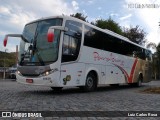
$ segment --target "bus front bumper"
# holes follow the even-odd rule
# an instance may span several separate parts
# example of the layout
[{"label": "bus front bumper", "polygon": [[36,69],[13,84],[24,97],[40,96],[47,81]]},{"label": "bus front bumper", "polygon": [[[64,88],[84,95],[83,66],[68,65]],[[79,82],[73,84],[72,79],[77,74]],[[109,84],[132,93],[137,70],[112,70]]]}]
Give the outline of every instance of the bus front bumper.
[{"label": "bus front bumper", "polygon": [[26,77],[16,74],[16,76],[17,80],[15,80],[19,83],[30,85],[38,85],[42,86],[57,87],[61,87],[59,83],[55,81],[58,81],[56,80],[50,79],[53,78],[49,75],[47,76],[37,77],[33,78],[35,77]]}]

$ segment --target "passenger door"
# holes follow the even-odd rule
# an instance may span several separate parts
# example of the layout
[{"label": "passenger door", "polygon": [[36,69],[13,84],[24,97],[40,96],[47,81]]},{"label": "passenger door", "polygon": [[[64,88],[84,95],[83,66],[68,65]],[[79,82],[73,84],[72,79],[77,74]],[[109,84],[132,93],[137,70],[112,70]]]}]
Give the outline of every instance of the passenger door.
[{"label": "passenger door", "polygon": [[67,86],[73,86],[82,84],[81,79],[81,77],[83,73],[84,69],[84,65],[82,63],[78,63],[78,58],[81,44],[82,32],[82,25],[81,23],[69,20],[67,20],[66,23],[65,27],[69,28],[68,29],[68,31],[64,32],[64,34],[62,46],[62,54],[61,63],[62,61],[61,70],[61,84]]}]

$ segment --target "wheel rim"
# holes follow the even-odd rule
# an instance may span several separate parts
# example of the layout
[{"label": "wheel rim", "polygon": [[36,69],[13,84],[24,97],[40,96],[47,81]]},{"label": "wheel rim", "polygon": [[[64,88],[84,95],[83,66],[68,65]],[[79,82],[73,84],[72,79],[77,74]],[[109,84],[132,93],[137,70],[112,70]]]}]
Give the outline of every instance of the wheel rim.
[{"label": "wheel rim", "polygon": [[87,85],[90,89],[93,85],[93,79],[90,77],[88,77],[87,81]]}]

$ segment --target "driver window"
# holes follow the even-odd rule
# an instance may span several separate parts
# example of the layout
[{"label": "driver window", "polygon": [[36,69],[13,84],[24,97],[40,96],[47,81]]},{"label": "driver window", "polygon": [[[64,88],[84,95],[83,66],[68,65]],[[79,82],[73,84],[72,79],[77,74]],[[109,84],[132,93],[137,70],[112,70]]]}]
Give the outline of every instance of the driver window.
[{"label": "driver window", "polygon": [[64,35],[63,49],[63,55],[71,55],[75,56],[76,55],[76,51],[78,40],[77,39],[72,37],[68,35]]},{"label": "driver window", "polygon": [[73,37],[68,35],[64,35],[63,45],[62,52],[62,60],[63,62],[74,61],[76,60],[78,56],[78,50],[79,52],[78,48],[79,50],[78,45],[78,39],[77,39]]},{"label": "driver window", "polygon": [[81,43],[82,29],[82,24],[78,22],[69,20],[67,20],[66,23],[65,27],[69,28],[67,29],[69,30],[65,32],[64,35],[63,39],[62,52],[62,62],[68,62],[77,60],[80,48]]}]

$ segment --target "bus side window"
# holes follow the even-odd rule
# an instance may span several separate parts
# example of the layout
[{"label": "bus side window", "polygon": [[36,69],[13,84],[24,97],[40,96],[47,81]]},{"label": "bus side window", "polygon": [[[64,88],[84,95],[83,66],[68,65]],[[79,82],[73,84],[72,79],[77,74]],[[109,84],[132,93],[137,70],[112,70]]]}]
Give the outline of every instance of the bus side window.
[{"label": "bus side window", "polygon": [[74,55],[72,56],[76,55],[76,50],[78,42],[78,40],[77,39],[72,37],[73,36],[65,35],[64,34],[63,48],[63,55]]},{"label": "bus side window", "polygon": [[136,51],[133,51],[133,57],[136,58],[137,56],[137,55]]},{"label": "bus side window", "polygon": [[68,29],[69,30],[65,32],[64,35],[62,49],[62,62],[68,62],[77,60],[80,48],[81,43],[82,31],[82,25],[81,23],[69,20],[67,20],[66,23],[66,25],[65,25]]},{"label": "bus side window", "polygon": [[147,50],[145,50],[145,52],[146,60],[151,61],[152,61],[152,55],[151,51]]}]

